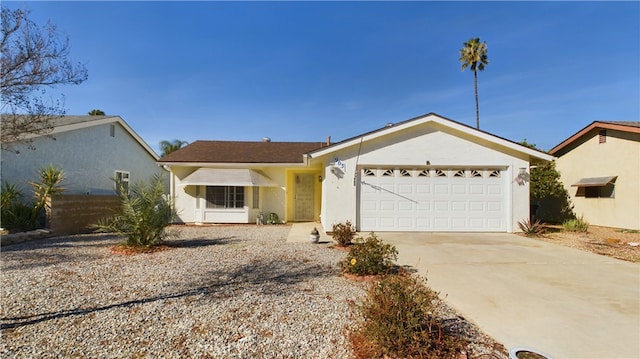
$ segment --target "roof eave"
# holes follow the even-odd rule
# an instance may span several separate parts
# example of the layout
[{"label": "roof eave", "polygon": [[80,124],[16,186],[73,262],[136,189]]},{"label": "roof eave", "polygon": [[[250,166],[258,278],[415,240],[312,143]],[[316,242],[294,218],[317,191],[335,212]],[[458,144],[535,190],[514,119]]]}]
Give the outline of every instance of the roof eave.
[{"label": "roof eave", "polygon": [[628,126],[621,124],[617,124],[595,121],[585,127],[557,145],[548,152],[553,155],[554,155],[580,138],[592,130],[597,128],[606,129],[616,130],[625,132],[636,133],[640,133],[640,128],[632,126]]},{"label": "roof eave", "polygon": [[395,132],[428,122],[434,122],[481,139],[498,144],[527,155],[532,158],[548,161],[553,161],[555,157],[541,151],[527,147],[486,132],[472,128],[433,113],[430,113],[425,115],[401,122],[397,124],[379,129],[368,133],[345,140],[324,148],[309,152],[307,155],[311,158],[317,158],[345,148]]}]

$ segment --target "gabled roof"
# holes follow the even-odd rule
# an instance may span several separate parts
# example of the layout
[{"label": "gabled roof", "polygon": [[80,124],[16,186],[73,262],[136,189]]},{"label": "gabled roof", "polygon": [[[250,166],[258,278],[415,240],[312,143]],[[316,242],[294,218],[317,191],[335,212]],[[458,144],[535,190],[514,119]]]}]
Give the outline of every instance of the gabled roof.
[{"label": "gabled roof", "polygon": [[[157,161],[159,157],[155,152],[123,119],[119,116],[91,116],[87,115],[77,116],[67,116],[65,115],[52,117],[49,121],[53,129],[45,134],[44,135],[52,135],[59,133],[106,124],[114,123],[118,123]],[[33,138],[43,136],[42,134],[32,134],[25,138]]]},{"label": "gabled roof", "polygon": [[470,135],[479,139],[485,140],[522,153],[528,155],[529,157],[547,161],[552,161],[554,157],[544,152],[524,146],[520,144],[458,122],[441,116],[434,113],[430,113],[420,116],[394,124],[390,124],[382,128],[359,135],[331,145],[327,147],[312,151],[307,155],[312,158],[326,155],[334,151],[349,147],[358,144],[362,141],[367,141],[418,125],[430,122],[437,123],[441,125]]},{"label": "gabled roof", "polygon": [[584,136],[594,129],[608,129],[632,133],[640,133],[640,122],[634,121],[595,121],[593,122],[551,149],[549,152],[553,155],[560,153],[564,149]]},{"label": "gabled roof", "polygon": [[237,164],[241,163],[284,164],[304,164],[304,154],[327,145],[321,142],[308,142],[234,141],[201,141],[194,142],[161,158],[158,162],[162,164],[200,164]]}]

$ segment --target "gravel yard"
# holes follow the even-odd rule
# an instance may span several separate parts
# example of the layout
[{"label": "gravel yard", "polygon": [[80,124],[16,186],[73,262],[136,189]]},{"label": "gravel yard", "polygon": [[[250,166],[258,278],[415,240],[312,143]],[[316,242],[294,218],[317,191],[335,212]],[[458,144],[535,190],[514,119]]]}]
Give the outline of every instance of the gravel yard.
[{"label": "gravel yard", "polygon": [[[245,226],[177,227],[179,238],[168,241],[169,250],[129,256],[111,252],[110,247],[123,240],[119,237],[96,234],[70,236],[31,241],[2,248],[2,286],[1,309],[2,336],[0,354],[2,358],[20,357],[167,358],[193,357],[202,358],[348,358],[349,352],[345,328],[354,321],[348,303],[362,299],[364,284],[347,280],[338,272],[336,263],[345,255],[344,251],[328,249],[329,244],[285,243],[290,226]],[[474,352],[491,351],[493,342],[448,310],[449,322],[476,340]]]}]

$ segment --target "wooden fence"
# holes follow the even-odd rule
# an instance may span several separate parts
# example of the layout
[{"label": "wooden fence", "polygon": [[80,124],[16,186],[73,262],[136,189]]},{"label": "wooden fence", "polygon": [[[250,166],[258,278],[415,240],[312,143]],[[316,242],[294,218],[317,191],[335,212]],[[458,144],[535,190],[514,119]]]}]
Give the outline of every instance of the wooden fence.
[{"label": "wooden fence", "polygon": [[64,194],[51,196],[51,215],[49,225],[50,228],[55,235],[68,234],[85,233],[91,231],[90,226],[96,223],[99,219],[113,215],[120,205],[120,201],[118,197],[114,195],[67,195]]}]

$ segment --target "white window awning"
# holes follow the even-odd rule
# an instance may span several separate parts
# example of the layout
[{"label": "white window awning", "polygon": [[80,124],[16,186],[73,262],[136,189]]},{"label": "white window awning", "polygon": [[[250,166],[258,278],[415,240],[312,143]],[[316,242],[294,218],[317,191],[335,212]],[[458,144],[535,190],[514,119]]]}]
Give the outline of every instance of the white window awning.
[{"label": "white window awning", "polygon": [[617,177],[618,176],[610,176],[606,177],[602,177],[584,178],[580,179],[577,183],[570,185],[573,187],[592,187],[605,186],[615,181]]},{"label": "white window awning", "polygon": [[278,187],[279,185],[263,174],[256,170],[244,169],[231,169],[209,168],[200,168],[195,171],[183,179],[181,185],[185,186],[190,185],[223,186],[238,186],[261,187]]}]

